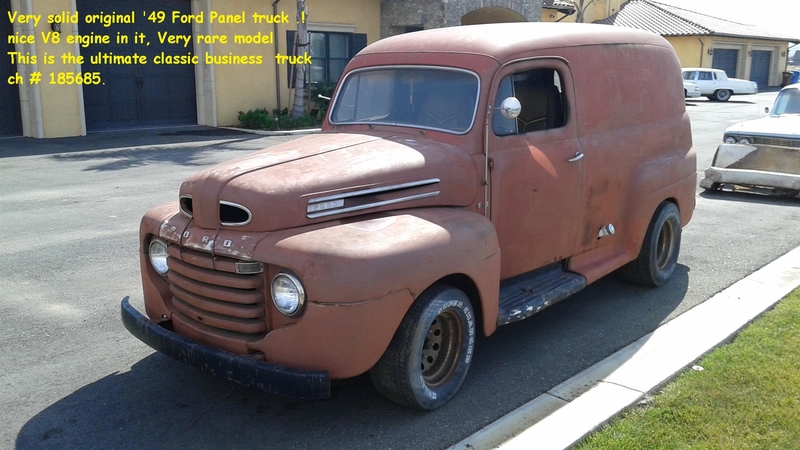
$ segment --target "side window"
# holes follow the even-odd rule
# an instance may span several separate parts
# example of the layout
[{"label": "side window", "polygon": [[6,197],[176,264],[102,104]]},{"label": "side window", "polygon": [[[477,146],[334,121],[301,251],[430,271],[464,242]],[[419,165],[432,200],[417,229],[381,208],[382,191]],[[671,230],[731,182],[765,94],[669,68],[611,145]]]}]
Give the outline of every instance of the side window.
[{"label": "side window", "polygon": [[699,72],[699,80],[701,80],[706,81],[713,80],[711,72],[707,72],[703,71],[704,72]]},{"label": "side window", "polygon": [[688,71],[683,73],[683,79],[689,81],[693,81],[697,78],[696,77],[697,72],[695,71]]},{"label": "side window", "polygon": [[513,96],[519,100],[521,105],[521,114],[515,119],[507,119],[499,113],[494,114],[492,124],[493,132],[499,136],[514,134],[520,134],[562,127],[566,124],[566,107],[562,87],[561,77],[555,69],[534,69],[505,76],[499,85],[495,102],[496,109],[506,97]]}]

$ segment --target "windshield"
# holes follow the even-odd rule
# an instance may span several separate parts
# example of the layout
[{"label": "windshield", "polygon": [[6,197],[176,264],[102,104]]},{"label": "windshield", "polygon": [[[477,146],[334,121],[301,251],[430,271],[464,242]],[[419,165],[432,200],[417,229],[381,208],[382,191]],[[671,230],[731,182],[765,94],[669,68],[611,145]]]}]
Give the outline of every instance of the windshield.
[{"label": "windshield", "polygon": [[390,68],[370,69],[349,73],[336,97],[330,121],[335,124],[363,123],[396,125],[438,130],[461,134],[470,130],[474,121],[479,89],[479,80],[476,74],[462,70],[426,67],[394,67]]},{"label": "windshield", "polygon": [[771,115],[794,114],[800,114],[800,89],[785,89],[780,92],[775,101]]}]

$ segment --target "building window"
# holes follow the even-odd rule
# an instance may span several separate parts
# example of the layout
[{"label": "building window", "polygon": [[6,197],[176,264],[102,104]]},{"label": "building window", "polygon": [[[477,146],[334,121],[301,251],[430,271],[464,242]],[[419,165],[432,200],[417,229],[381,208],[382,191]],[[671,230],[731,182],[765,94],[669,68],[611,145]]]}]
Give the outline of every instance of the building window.
[{"label": "building window", "polygon": [[[309,31],[309,46],[312,63],[310,67],[306,72],[306,81],[312,83],[335,84],[343,72],[345,67],[351,58],[366,46],[367,40],[366,34],[329,32]],[[303,55],[304,51],[294,48],[296,31],[287,31],[287,42],[289,43],[290,53]],[[289,87],[294,88],[294,66],[287,64],[287,71]]]},{"label": "building window", "polygon": [[310,79],[311,83],[336,83],[338,80],[351,56],[350,47],[350,37],[348,34],[338,33],[309,32],[312,63],[310,74]]}]

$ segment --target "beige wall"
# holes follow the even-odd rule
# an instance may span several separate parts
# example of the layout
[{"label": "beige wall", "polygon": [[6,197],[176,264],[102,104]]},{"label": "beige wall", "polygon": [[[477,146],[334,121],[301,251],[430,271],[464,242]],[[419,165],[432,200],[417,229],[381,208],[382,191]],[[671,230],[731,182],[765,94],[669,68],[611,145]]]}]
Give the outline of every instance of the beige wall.
[{"label": "beige wall", "polygon": [[[281,107],[290,106],[293,92],[288,88],[285,65],[280,66],[280,83],[276,81],[275,52],[286,54],[286,29],[295,30],[296,0],[281,0],[277,6],[278,12],[286,11],[291,24],[278,26],[276,37],[279,45],[267,44],[236,45],[232,43],[234,34],[254,35],[259,32],[266,34],[274,30],[271,24],[252,24],[252,13],[272,14],[272,1],[256,0],[192,0],[192,13],[206,11],[206,24],[194,24],[194,34],[228,35],[231,43],[207,45],[194,43],[194,53],[203,59],[205,51],[218,55],[257,55],[262,57],[262,65],[220,65],[206,66],[203,62],[195,68],[197,87],[198,123],[215,126],[238,125],[237,111],[259,108],[273,109],[278,106],[277,88],[280,87]],[[16,24],[14,30],[24,34],[36,34],[36,43],[32,45],[18,45],[16,50],[38,56],[38,64],[19,66],[20,75],[26,79],[21,89],[21,100],[24,135],[39,138],[85,135],[86,131],[82,88],[78,86],[50,85],[50,73],[81,71],[79,65],[62,63],[60,56],[64,53],[80,54],[80,46],[66,43],[67,35],[77,35],[77,25],[62,25],[61,44],[43,44],[40,33],[50,31],[50,25],[46,23],[46,15],[76,10],[75,0],[11,0],[12,10],[27,14],[42,14],[42,21],[35,27],[31,24]],[[380,34],[380,0],[351,0],[345,1],[307,0],[309,30],[365,33],[369,44],[376,41]],[[210,24],[208,18],[211,10],[224,14],[246,13],[248,24]],[[30,72],[42,71],[42,82],[36,86],[28,84]],[[57,56],[53,64],[44,64],[44,52]]]},{"label": "beige wall", "polygon": [[[35,44],[17,45],[16,49],[21,53],[35,55],[37,59],[37,64],[18,64],[17,69],[25,81],[20,90],[22,111],[23,133],[27,137],[48,138],[81,135],[85,134],[85,124],[83,117],[82,88],[78,85],[65,85],[51,84],[51,74],[57,74],[61,72],[80,72],[80,67],[74,64],[64,64],[61,59],[61,54],[69,52],[78,54],[77,45],[67,43],[67,36],[77,34],[76,27],[64,25],[58,37],[62,40],[57,44],[43,42],[42,34],[52,30],[46,19],[47,15],[74,10],[74,0],[51,0],[47,2],[34,2],[30,0],[14,0],[11,5],[12,9],[23,14],[41,14],[42,18],[38,25],[15,23],[14,30],[22,34],[35,36]],[[41,81],[37,84],[30,84],[30,74],[34,72],[42,72]],[[54,56],[52,65],[47,63],[46,56]]]},{"label": "beige wall", "polygon": [[64,24],[60,36],[61,40],[59,44],[43,43],[41,33],[50,31],[50,24],[46,24],[46,15],[57,14],[63,11],[74,11],[74,3],[70,0],[52,0],[48,2],[34,2],[34,14],[42,14],[42,20],[36,28],[36,38],[41,50],[37,51],[40,61],[44,56],[45,52],[51,56],[55,56],[54,64],[48,64],[40,63],[38,69],[43,75],[40,85],[43,137],[48,138],[82,135],[86,133],[82,115],[78,113],[82,108],[82,88],[78,85],[66,85],[50,84],[51,74],[57,74],[61,72],[81,72],[81,67],[77,64],[63,64],[61,55],[70,52],[74,55],[78,55],[80,51],[77,45],[67,43],[67,36],[78,34],[77,27]]},{"label": "beige wall", "polygon": [[[282,0],[278,5],[278,11],[285,11],[290,17],[290,25],[279,25],[276,37],[279,45],[255,45],[215,44],[212,51],[219,56],[231,53],[243,55],[262,55],[264,64],[257,66],[246,66],[222,65],[213,67],[214,93],[205,90],[205,97],[214,96],[216,121],[206,120],[209,125],[225,126],[238,124],[237,112],[258,108],[274,109],[278,106],[276,87],[275,56],[276,49],[282,55],[287,55],[286,30],[296,30],[295,18],[296,0]],[[377,41],[380,31],[380,0],[353,0],[345,2],[333,2],[326,0],[307,0],[309,30],[328,31],[347,31],[367,34],[368,44]],[[272,14],[271,2],[260,0],[207,0],[210,4],[211,9],[223,14],[232,14],[246,11],[248,16],[255,12]],[[214,24],[211,31],[215,34],[246,34],[267,33],[273,30],[273,25],[226,25]],[[279,65],[280,73],[281,107],[291,106],[293,91],[288,88],[286,65]],[[204,54],[204,50],[198,49],[198,54]],[[205,1],[196,2],[201,6]]]},{"label": "beige wall", "polygon": [[782,73],[785,69],[788,43],[779,41],[756,40],[752,39],[703,36],[704,37],[691,36],[687,37],[666,37],[675,49],[681,63],[682,67],[711,67],[713,59],[713,49],[725,48],[739,50],[739,63],[737,69],[736,78],[750,79],[751,61],[750,52],[754,50],[772,51],[769,86],[780,86],[782,79]]}]

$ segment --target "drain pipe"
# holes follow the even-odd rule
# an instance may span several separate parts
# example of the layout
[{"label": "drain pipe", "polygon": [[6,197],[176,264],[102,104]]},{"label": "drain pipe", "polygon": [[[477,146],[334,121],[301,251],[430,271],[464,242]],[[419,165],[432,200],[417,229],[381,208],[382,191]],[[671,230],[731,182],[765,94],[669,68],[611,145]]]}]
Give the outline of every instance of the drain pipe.
[{"label": "drain pipe", "polygon": [[[277,21],[273,20],[273,26],[275,39],[274,44],[274,50],[276,58],[275,61],[276,92],[277,104],[277,109],[280,110],[281,108],[281,91],[280,70],[280,66],[277,62],[277,57],[279,49],[279,34]],[[273,17],[276,17],[278,13],[277,10],[277,5],[282,0],[276,0],[272,3],[273,11]]]},{"label": "drain pipe", "polygon": [[700,65],[697,67],[705,67],[703,66],[704,50],[704,43],[702,39],[698,37],[701,47],[700,56]]}]

